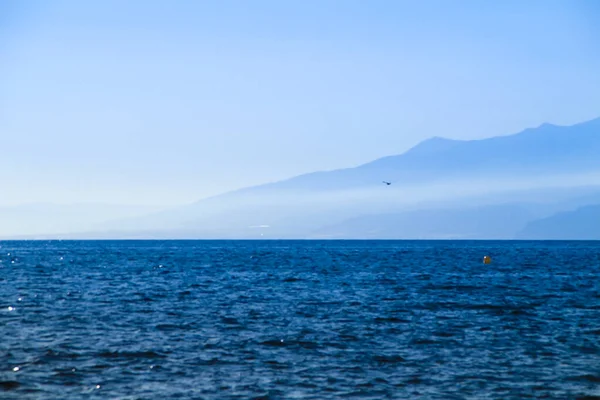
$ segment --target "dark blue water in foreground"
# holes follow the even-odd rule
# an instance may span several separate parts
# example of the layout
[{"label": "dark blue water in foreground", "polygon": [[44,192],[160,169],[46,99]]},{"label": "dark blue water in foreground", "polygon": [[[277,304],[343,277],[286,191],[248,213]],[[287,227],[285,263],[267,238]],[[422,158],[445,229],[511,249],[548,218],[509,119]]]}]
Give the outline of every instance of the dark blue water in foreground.
[{"label": "dark blue water in foreground", "polygon": [[[600,397],[600,243],[451,242],[174,242],[0,242],[0,398],[15,399],[172,399],[329,398],[508,399],[543,398],[570,399]],[[494,259],[490,266],[480,262],[487,253]]]}]

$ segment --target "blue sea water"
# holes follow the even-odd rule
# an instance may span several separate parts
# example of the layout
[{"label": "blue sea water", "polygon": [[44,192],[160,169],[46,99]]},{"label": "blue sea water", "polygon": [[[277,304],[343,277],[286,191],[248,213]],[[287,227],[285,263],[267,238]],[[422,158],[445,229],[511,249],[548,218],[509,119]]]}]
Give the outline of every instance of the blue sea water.
[{"label": "blue sea water", "polygon": [[[0,242],[0,399],[346,399],[524,399],[528,398],[591,399],[600,397],[600,242],[260,241],[55,241],[47,242]],[[493,264],[483,265],[483,255],[491,255]]]}]

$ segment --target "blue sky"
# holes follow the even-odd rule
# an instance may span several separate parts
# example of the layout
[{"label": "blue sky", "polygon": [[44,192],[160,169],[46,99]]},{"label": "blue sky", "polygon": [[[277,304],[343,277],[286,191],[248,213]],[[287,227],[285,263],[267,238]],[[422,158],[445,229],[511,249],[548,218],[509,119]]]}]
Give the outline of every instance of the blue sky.
[{"label": "blue sky", "polygon": [[512,133],[546,122],[568,125],[600,116],[600,3],[594,0],[464,1],[368,1],[348,0],[256,1],[32,0],[0,1],[0,156],[1,205],[34,202],[99,202],[145,204],[180,204],[231,189],[276,180],[306,172],[357,165],[382,156],[400,153],[429,136],[471,139]]}]

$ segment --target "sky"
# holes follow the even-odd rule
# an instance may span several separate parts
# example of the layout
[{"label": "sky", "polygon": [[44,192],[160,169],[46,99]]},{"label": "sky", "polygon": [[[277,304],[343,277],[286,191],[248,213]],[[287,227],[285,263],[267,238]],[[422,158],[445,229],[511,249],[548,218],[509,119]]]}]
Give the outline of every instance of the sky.
[{"label": "sky", "polygon": [[237,0],[202,1],[188,0],[5,0],[0,3],[0,205],[44,202],[179,205],[237,188],[284,179],[302,173],[355,166],[384,156],[399,154],[430,136],[472,139],[511,134],[546,122],[567,125],[600,117],[600,3],[594,0],[418,1],[389,0]]}]

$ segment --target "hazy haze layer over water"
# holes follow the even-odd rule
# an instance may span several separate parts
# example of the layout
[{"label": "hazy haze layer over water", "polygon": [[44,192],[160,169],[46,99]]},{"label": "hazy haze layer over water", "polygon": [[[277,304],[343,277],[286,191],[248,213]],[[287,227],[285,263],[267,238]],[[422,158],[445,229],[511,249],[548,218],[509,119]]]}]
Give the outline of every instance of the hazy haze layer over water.
[{"label": "hazy haze layer over water", "polygon": [[[0,399],[60,399],[251,398],[370,399],[393,398],[453,399],[474,398],[512,399],[535,398],[573,399],[600,394],[600,242],[278,242],[192,241],[122,242],[0,242]],[[485,254],[492,256],[492,265],[481,264]]]}]

